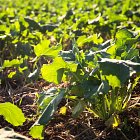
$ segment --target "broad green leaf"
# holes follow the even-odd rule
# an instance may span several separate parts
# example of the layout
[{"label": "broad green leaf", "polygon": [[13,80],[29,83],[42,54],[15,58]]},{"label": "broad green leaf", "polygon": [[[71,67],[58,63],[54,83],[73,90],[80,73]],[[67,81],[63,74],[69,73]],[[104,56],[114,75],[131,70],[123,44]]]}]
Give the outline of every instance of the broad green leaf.
[{"label": "broad green leaf", "polygon": [[133,37],[132,33],[129,31],[125,29],[123,29],[119,30],[116,34],[116,38],[120,40],[122,40]]},{"label": "broad green leaf", "polygon": [[46,39],[47,40],[44,40],[40,43],[34,47],[34,51],[37,57],[44,55],[49,57],[53,57],[53,58],[57,56],[60,51],[62,50],[62,46],[60,45],[49,47],[50,43],[50,41]]},{"label": "broad green leaf", "polygon": [[115,58],[119,59],[117,58],[120,57],[120,59],[126,60],[130,60],[134,59],[132,60],[137,59],[135,58],[139,56],[139,52],[137,48],[136,50],[136,44],[138,41],[138,37],[136,38],[130,38],[133,37],[131,32],[130,32],[127,30],[121,30],[117,32],[116,37],[117,39],[114,45],[107,48],[107,54],[108,52],[111,56],[109,57],[114,59]]},{"label": "broad green leaf", "polygon": [[61,45],[58,45],[50,47],[49,46],[48,50],[45,51],[44,54],[45,55],[49,57],[50,57],[54,58],[58,56],[59,52],[62,50],[62,46]]},{"label": "broad green leaf", "polygon": [[97,34],[95,34],[91,37],[93,38],[93,42],[96,44],[102,43],[103,41],[102,37],[98,37]]},{"label": "broad green leaf", "polygon": [[37,57],[38,55],[38,57],[45,54],[49,48],[50,42],[50,41],[46,39],[47,40],[44,40],[40,43],[38,45],[34,46],[34,51]]},{"label": "broad green leaf", "polygon": [[107,78],[106,79],[109,81],[109,85],[113,87],[120,87],[121,86],[121,82],[117,76],[113,75],[109,75],[105,77]]},{"label": "broad green leaf", "polygon": [[99,62],[100,68],[102,72],[102,76],[103,74],[107,79],[109,81],[109,85],[113,87],[119,87],[126,82],[131,75],[131,72],[140,72],[140,63],[136,63],[131,61],[125,60],[127,61],[123,60],[118,60],[114,59],[102,58],[101,62],[100,60]]},{"label": "broad green leaf", "polygon": [[96,44],[102,43],[103,41],[103,39],[102,38],[97,36],[97,34],[93,34],[92,36],[86,37],[85,35],[81,36],[77,39],[77,43],[79,47],[83,46],[85,42],[86,43],[93,42]]},{"label": "broad green leaf", "polygon": [[35,123],[35,125],[46,125],[50,120],[52,116],[56,110],[58,106],[58,105],[61,101],[64,96],[65,92],[64,90],[61,90],[57,95],[53,97],[53,98],[45,109],[42,114],[39,118]]},{"label": "broad green leaf", "polygon": [[76,72],[78,64],[77,64],[73,62],[68,62],[66,66],[66,68],[67,68],[72,72]]},{"label": "broad green leaf", "polygon": [[109,83],[109,85],[115,88],[116,87],[121,87],[121,85],[125,83],[128,79],[130,76],[130,70],[129,66],[128,66],[124,63],[120,61],[114,60],[116,59],[111,59],[103,58],[99,63],[101,71],[102,71],[102,75],[104,75],[107,79]]},{"label": "broad green leaf", "polygon": [[[80,85],[76,85],[71,88],[71,92],[72,98],[74,97],[75,99],[75,95],[77,97],[83,97],[84,93],[84,88]],[[86,86],[85,85],[85,87],[86,87]],[[68,97],[69,99],[69,96]]]},{"label": "broad green leaf", "polygon": [[122,22],[127,20],[127,17],[125,15],[121,14],[119,14],[119,16],[116,14],[113,14],[109,15],[109,21],[112,22],[121,22],[122,20]]},{"label": "broad green leaf", "polygon": [[57,84],[61,82],[63,76],[64,68],[66,67],[66,63],[64,61],[61,57],[58,57],[54,59],[53,63],[49,64],[48,65],[44,64],[41,69],[41,73],[43,78],[44,79],[49,82],[52,82]]},{"label": "broad green leaf", "polygon": [[84,82],[81,84],[80,92],[82,92],[82,89],[84,93],[84,97],[88,99],[89,98],[93,95],[95,95],[97,93],[98,89],[100,86],[100,80],[96,78],[92,78],[94,79],[82,81]]},{"label": "broad green leaf", "polygon": [[13,125],[16,126],[22,125],[25,121],[25,119],[24,115],[21,110],[20,108],[19,108],[15,105],[9,102],[5,102],[7,103],[0,103],[0,115],[3,115],[6,121],[7,121]]},{"label": "broad green leaf", "polygon": [[30,130],[29,134],[34,138],[37,139],[44,139],[44,137],[42,135],[44,127],[43,125],[35,125],[31,127]]}]

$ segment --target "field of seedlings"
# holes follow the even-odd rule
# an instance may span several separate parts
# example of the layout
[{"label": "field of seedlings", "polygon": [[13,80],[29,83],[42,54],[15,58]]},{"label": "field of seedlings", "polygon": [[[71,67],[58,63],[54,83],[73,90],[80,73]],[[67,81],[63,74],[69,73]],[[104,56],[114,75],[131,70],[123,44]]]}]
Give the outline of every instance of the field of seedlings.
[{"label": "field of seedlings", "polygon": [[140,140],[140,47],[140,0],[37,0],[0,0],[0,140],[39,140],[41,139],[48,140]]}]

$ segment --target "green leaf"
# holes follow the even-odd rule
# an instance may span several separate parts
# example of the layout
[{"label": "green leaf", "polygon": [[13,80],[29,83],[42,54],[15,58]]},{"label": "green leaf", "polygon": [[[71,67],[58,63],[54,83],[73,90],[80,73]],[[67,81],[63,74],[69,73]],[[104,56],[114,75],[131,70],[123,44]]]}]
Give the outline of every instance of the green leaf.
[{"label": "green leaf", "polygon": [[77,43],[80,48],[86,41],[85,41],[87,37],[85,36],[87,35],[82,35],[84,36],[80,36],[77,40]]},{"label": "green leaf", "polygon": [[121,85],[125,83],[131,75],[131,73],[136,72],[140,72],[140,63],[136,63],[131,61],[125,60],[127,61],[123,60],[118,60],[114,59],[102,58],[101,62],[100,60],[99,62],[100,68],[102,72],[102,75],[106,77],[105,78],[109,81],[109,85],[113,87],[121,87]]},{"label": "green leaf", "polygon": [[105,77],[107,78],[106,79],[109,81],[109,85],[113,87],[120,87],[121,86],[121,82],[117,76],[113,75],[109,75]]},{"label": "green leaf", "polygon": [[117,47],[118,46],[114,45],[112,46],[107,49],[107,53],[108,53],[112,55],[109,57],[114,59],[116,55]]},{"label": "green leaf", "polygon": [[70,70],[72,72],[76,72],[78,64],[77,64],[73,62],[69,62],[68,64],[67,62],[66,68]]},{"label": "green leaf", "polygon": [[44,79],[49,82],[52,82],[57,84],[61,82],[64,70],[65,66],[66,68],[66,63],[64,61],[61,57],[58,57],[54,59],[53,63],[49,64],[48,65],[44,64],[41,69],[41,73],[43,78]]},{"label": "green leaf", "polygon": [[125,83],[130,76],[130,71],[129,66],[128,66],[124,63],[123,62],[123,61],[116,60],[114,59],[110,59],[104,58],[100,61],[99,61],[101,72],[102,70],[102,75],[104,75],[107,79],[109,83],[109,85],[115,88],[116,87],[121,87],[121,85]]},{"label": "green leaf", "polygon": [[56,93],[59,91],[55,88],[53,87],[49,89],[46,91],[42,91],[44,92],[39,93],[39,97],[38,101],[39,107],[42,111],[43,110],[47,107],[50,102],[54,97],[55,95],[56,97]]},{"label": "green leaf", "polygon": [[124,0],[122,6],[122,14],[123,14],[128,10],[129,10],[130,5],[131,1],[132,0]]},{"label": "green leaf", "polygon": [[125,29],[123,29],[119,30],[116,34],[116,38],[120,40],[123,40],[128,38],[132,38],[133,36],[131,32]]},{"label": "green leaf", "polygon": [[46,39],[47,40],[44,40],[40,43],[34,47],[34,51],[37,57],[44,55],[50,57],[54,58],[54,56],[55,58],[62,49],[62,46],[61,45],[49,47],[50,43],[50,41]]},{"label": "green leaf", "polygon": [[14,60],[9,61],[11,60],[4,60],[3,67],[3,68],[10,67],[22,64],[23,63],[23,59],[20,60],[16,59],[12,59]]},{"label": "green leaf", "polygon": [[46,56],[54,58],[58,56],[59,52],[62,50],[62,46],[60,45],[56,45],[58,46],[53,46],[48,48],[44,53],[45,56],[46,54]]},{"label": "green leaf", "polygon": [[15,70],[14,72],[10,72],[8,75],[8,78],[14,78],[12,77],[16,74]]},{"label": "green leaf", "polygon": [[96,78],[91,79],[93,80],[87,80],[83,81],[83,83],[81,85],[80,93],[83,89],[84,93],[84,97],[87,99],[89,99],[91,96],[96,94],[100,85],[100,80]]},{"label": "green leaf", "polygon": [[44,137],[42,135],[44,126],[42,125],[36,125],[32,127],[31,126],[29,134],[34,138],[37,139],[43,139]]},{"label": "green leaf", "polygon": [[55,96],[53,98],[45,109],[41,116],[39,118],[35,123],[35,125],[46,125],[49,121],[51,118],[53,114],[56,110],[58,105],[61,101],[64,96],[65,92],[63,89],[61,90],[60,90],[58,94]]},{"label": "green leaf", "polygon": [[34,51],[36,55],[36,56],[40,57],[38,56],[44,55],[47,50],[49,49],[50,41],[46,39],[47,40],[44,40],[40,43],[34,47]]},{"label": "green leaf", "polygon": [[58,105],[61,101],[64,96],[65,92],[65,90],[63,89],[61,89],[58,94],[53,97],[47,105],[45,109],[44,108],[43,112],[39,118],[30,129],[30,135],[34,138],[36,138],[43,139],[42,134],[42,133],[44,126],[45,125],[49,122],[52,117],[54,113],[57,109]]},{"label": "green leaf", "polygon": [[96,44],[102,43],[103,41],[103,39],[102,38],[97,36],[97,34],[93,34],[92,36],[86,37],[85,35],[81,36],[77,39],[77,43],[79,47],[83,46],[85,42],[86,43],[93,42]]},{"label": "green leaf", "polygon": [[6,121],[7,121],[13,125],[16,126],[22,125],[23,123],[24,121],[25,123],[25,118],[23,113],[22,112],[20,108],[19,108],[15,105],[9,102],[5,102],[7,103],[0,103],[0,115],[3,115]]},{"label": "green leaf", "polygon": [[32,19],[27,17],[24,18],[26,22],[28,22],[30,30],[31,29],[36,30],[40,30],[41,28],[39,24],[40,23],[38,23]]},{"label": "green leaf", "polygon": [[77,104],[74,108],[72,112],[72,115],[75,119],[77,117],[82,113],[85,108],[85,102],[83,100],[79,100],[79,102]]}]

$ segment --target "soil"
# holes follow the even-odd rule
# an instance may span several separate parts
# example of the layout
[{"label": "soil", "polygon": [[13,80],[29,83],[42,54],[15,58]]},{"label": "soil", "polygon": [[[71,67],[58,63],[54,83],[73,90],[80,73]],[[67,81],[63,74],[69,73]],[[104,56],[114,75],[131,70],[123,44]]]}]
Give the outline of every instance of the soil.
[{"label": "soil", "polygon": [[[85,111],[77,118],[76,119],[72,118],[70,108],[67,112],[65,116],[59,113],[59,110],[55,113],[52,119],[49,123],[45,128],[44,137],[45,140],[113,140],[139,140],[140,138],[140,118],[139,120],[140,114],[139,106],[140,98],[140,83],[139,83],[134,90],[128,107],[123,113],[119,114],[121,119],[121,123],[118,128],[112,129],[113,128],[108,128],[105,126],[105,122],[101,120],[98,118],[93,117],[93,115],[86,111]],[[14,83],[14,87],[10,82],[6,85],[1,85],[0,90],[0,102],[11,102],[15,104],[19,107],[21,108],[27,119],[23,126],[15,127],[10,124],[4,120],[2,116],[0,116],[0,128],[8,127],[12,128],[16,132],[25,136],[32,139],[30,135],[29,134],[29,130],[30,128],[36,120],[37,118],[37,108],[36,99],[37,101],[36,93],[37,93],[43,89],[47,89],[53,86],[48,84],[44,81],[40,81],[35,83],[29,84],[25,86],[21,85],[18,83]],[[63,102],[59,105],[62,106],[65,104],[65,101],[61,101]],[[59,86],[63,86],[65,85],[61,85]]]}]

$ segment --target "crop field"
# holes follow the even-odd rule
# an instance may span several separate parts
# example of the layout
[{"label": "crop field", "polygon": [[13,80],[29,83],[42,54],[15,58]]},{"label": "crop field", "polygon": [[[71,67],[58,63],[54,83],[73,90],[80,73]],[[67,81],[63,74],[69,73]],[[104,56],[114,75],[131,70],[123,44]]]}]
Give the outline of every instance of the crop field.
[{"label": "crop field", "polygon": [[103,140],[140,140],[140,46],[140,0],[47,0],[0,0],[0,140],[18,139],[29,140]]}]

